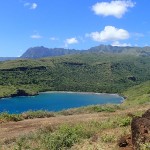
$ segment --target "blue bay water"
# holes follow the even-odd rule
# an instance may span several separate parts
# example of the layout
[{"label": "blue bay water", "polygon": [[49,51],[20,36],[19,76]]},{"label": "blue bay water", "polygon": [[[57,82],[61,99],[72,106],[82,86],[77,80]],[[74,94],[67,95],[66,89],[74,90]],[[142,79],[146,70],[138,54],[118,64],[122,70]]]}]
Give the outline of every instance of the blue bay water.
[{"label": "blue bay water", "polygon": [[31,110],[33,111],[38,110],[58,111],[66,109],[84,106],[99,104],[105,104],[109,103],[118,104],[122,102],[123,98],[117,95],[111,94],[102,94],[76,93],[62,93],[56,92],[52,93],[41,93],[40,94],[36,96],[26,97],[21,97],[5,98],[0,100],[0,112],[2,112],[6,111],[10,113],[20,113]]}]

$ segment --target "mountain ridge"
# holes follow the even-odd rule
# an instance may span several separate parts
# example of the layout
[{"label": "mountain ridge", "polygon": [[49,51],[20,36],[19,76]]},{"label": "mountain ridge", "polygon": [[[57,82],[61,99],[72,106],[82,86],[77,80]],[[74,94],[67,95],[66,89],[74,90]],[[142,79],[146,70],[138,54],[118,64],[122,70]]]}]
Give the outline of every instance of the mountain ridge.
[{"label": "mountain ridge", "polygon": [[69,49],[61,48],[47,48],[43,46],[32,47],[28,49],[27,50],[20,58],[38,58],[49,57],[60,56],[74,54],[92,53],[102,53],[119,54],[127,54],[131,55],[146,56],[150,56],[150,47],[132,47],[126,46],[128,47],[123,47],[107,45],[98,45],[100,46],[91,47],[90,49],[84,50]]},{"label": "mountain ridge", "polygon": [[98,53],[105,54],[116,54],[127,55],[144,56],[150,56],[150,48],[149,46],[143,47],[133,47],[129,46],[123,47],[107,45],[98,45],[100,46],[95,46],[90,48],[86,50],[67,49],[63,48],[49,48],[42,46],[31,47],[26,50],[20,57],[0,57],[0,61],[5,61],[19,59],[35,59],[47,57],[63,56],[66,55],[83,54],[95,53],[100,54]]},{"label": "mountain ridge", "polygon": [[50,57],[56,56],[60,56],[70,54],[77,54],[81,53],[81,50],[70,49],[58,48],[49,48],[42,46],[38,46],[36,47],[32,47],[28,49],[27,50],[21,57],[22,58],[40,58],[47,57],[52,56]]},{"label": "mountain ridge", "polygon": [[0,61],[1,61],[14,60],[20,57],[0,57]]}]

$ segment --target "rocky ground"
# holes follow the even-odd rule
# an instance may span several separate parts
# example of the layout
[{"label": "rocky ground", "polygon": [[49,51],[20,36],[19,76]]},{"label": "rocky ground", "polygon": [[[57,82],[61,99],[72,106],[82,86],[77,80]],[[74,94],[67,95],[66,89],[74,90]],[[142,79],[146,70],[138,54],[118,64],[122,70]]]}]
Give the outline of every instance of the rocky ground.
[{"label": "rocky ground", "polygon": [[[133,117],[131,124],[131,134],[120,138],[119,143],[118,141],[118,146],[123,150],[138,150],[142,149],[141,146],[145,150],[150,149],[150,109],[149,109],[141,116],[143,117]],[[145,146],[145,149],[144,148]]]}]

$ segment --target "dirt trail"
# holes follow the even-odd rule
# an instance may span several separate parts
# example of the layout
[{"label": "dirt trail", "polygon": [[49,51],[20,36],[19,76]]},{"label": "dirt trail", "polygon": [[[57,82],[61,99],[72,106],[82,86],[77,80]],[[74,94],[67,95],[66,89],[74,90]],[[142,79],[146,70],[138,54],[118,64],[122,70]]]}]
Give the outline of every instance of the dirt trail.
[{"label": "dirt trail", "polygon": [[[40,128],[47,125],[56,125],[64,123],[69,123],[84,122],[88,121],[93,120],[101,121],[107,119],[108,117],[131,112],[131,113],[135,111],[136,110],[132,108],[132,109],[125,110],[119,111],[112,113],[101,113],[87,114],[83,114],[67,116],[59,116],[48,118],[44,118],[30,119],[17,122],[12,122],[4,123],[0,124],[0,141],[5,141],[3,140],[11,139],[20,135],[22,135],[27,134]],[[148,109],[148,105],[147,107],[141,108],[137,108],[136,111],[141,110],[145,111],[146,110]]]}]

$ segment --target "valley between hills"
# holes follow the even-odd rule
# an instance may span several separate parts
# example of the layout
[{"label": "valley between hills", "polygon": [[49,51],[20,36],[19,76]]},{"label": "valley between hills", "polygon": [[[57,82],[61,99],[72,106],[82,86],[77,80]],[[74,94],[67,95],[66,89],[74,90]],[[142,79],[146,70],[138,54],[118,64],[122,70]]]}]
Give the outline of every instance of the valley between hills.
[{"label": "valley between hills", "polygon": [[[136,116],[141,116],[144,112],[150,108],[150,58],[147,51],[145,55],[137,55],[137,53],[116,53],[108,52],[110,53],[92,52],[88,53],[59,56],[34,59],[28,58],[25,59],[21,58],[14,60],[4,61],[0,62],[0,97],[2,98],[6,97],[34,95],[44,91],[66,91],[85,92],[108,93],[117,93],[124,96],[127,99],[121,104],[115,105],[111,104],[107,105],[96,105],[72,109],[66,110],[59,112],[45,112],[47,111],[28,112],[21,114],[9,114],[5,112],[0,114],[0,125],[1,129],[0,136],[0,149],[4,150],[21,149],[42,150],[81,149],[85,150],[89,149],[106,150],[120,149],[117,143],[120,138],[131,133],[130,123],[132,122],[132,118]],[[147,150],[149,147],[149,142],[140,143],[141,150]],[[134,145],[128,145],[128,149],[132,149]]]}]

